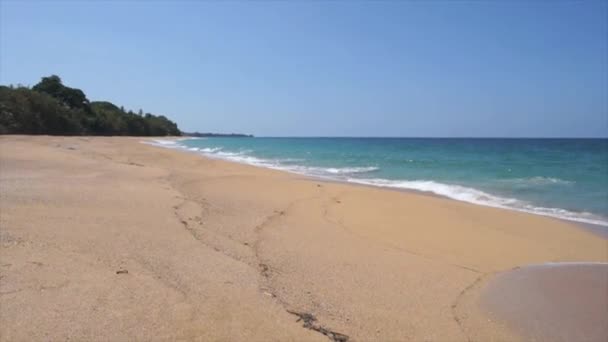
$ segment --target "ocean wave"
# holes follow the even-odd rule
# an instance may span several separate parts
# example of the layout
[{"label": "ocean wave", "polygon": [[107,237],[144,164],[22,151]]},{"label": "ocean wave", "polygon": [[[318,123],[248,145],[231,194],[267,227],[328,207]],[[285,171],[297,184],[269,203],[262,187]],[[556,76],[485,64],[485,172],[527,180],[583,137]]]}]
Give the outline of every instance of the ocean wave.
[{"label": "ocean wave", "polygon": [[248,155],[254,151],[249,150],[231,151],[225,151],[221,147],[211,148],[198,149],[198,151],[203,152],[206,156],[244,163],[256,166],[260,166],[307,175],[320,176],[334,176],[373,172],[380,169],[374,166],[348,167],[321,167],[298,165],[294,165],[293,163],[301,162],[306,160],[297,158],[267,159],[260,158]]},{"label": "ocean wave", "polygon": [[586,212],[574,212],[558,208],[551,208],[536,206],[524,201],[516,199],[497,196],[472,188],[456,185],[445,184],[433,181],[423,180],[409,181],[399,180],[350,178],[346,181],[353,183],[383,187],[388,187],[392,188],[414,190],[432,193],[453,199],[474,204],[519,211],[562,219],[579,222],[604,226],[608,226],[608,222],[605,218]]},{"label": "ocean wave", "polygon": [[227,158],[239,156],[246,155],[246,152],[240,151],[239,152],[223,151],[220,150],[212,151],[214,149],[210,149],[210,151],[204,151],[208,153],[208,154],[212,154],[219,157],[225,157]]},{"label": "ocean wave", "polygon": [[371,166],[369,167],[354,167],[332,168],[328,168],[322,169],[325,171],[332,174],[346,174],[363,173],[367,173],[377,171],[380,169],[377,167]]},{"label": "ocean wave", "polygon": [[147,140],[141,141],[143,143],[152,145],[156,145],[165,147],[169,147],[173,146],[177,147],[178,145],[178,141],[174,140],[168,140],[155,139],[151,140]]},{"label": "ocean wave", "polygon": [[193,139],[192,137],[182,137],[182,138],[160,139],[155,139],[145,140],[139,141],[142,143],[152,145],[165,147],[170,148],[174,148],[187,149],[189,148],[185,146],[180,144],[180,142]]},{"label": "ocean wave", "polygon": [[343,168],[327,167],[306,166],[298,165],[279,165],[275,168],[279,169],[305,175],[325,177],[339,179],[343,179],[340,177],[361,173],[366,173],[376,171],[380,168],[371,166],[367,167],[341,167]]},{"label": "ocean wave", "polygon": [[200,148],[199,151],[201,152],[208,153],[212,153],[220,151],[223,148],[221,147],[216,147],[214,148]]},{"label": "ocean wave", "polygon": [[536,186],[557,185],[569,185],[575,183],[572,181],[570,181],[552,177],[548,177],[536,176],[537,177],[521,178],[501,179],[497,182],[510,184],[516,186]]},{"label": "ocean wave", "polygon": [[280,162],[289,163],[293,163],[302,162],[306,161],[306,159],[300,158],[283,158],[279,159]]},{"label": "ocean wave", "polygon": [[241,163],[264,167],[275,168],[279,165],[278,163],[270,160],[267,160],[248,155],[252,151],[248,150],[242,150],[237,152],[229,151],[224,151],[222,147],[215,147],[211,148],[207,148],[199,149],[199,152],[208,157],[213,158],[231,161]]}]

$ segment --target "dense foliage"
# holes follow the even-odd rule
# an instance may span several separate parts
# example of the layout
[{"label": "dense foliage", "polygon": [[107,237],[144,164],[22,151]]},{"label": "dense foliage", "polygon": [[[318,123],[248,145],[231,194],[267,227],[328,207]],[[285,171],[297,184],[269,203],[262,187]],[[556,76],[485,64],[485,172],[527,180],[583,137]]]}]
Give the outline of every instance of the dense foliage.
[{"label": "dense foliage", "polygon": [[26,87],[0,86],[0,134],[38,134],[61,135],[117,135],[152,136],[181,135],[180,131],[175,123],[161,115],[144,114],[141,110],[136,114],[131,111],[126,111],[109,102],[90,102],[82,90],[65,86],[57,75],[43,77],[41,81],[30,89]]}]

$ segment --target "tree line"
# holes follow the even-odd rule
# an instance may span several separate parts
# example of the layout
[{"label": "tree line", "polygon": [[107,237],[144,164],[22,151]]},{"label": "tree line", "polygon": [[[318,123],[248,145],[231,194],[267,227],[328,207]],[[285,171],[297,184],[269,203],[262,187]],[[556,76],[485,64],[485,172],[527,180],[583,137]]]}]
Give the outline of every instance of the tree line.
[{"label": "tree line", "polygon": [[107,135],[150,136],[177,136],[182,134],[176,124],[164,116],[145,113],[140,109],[137,114],[105,101],[96,101],[90,102],[82,90],[65,86],[59,76],[53,75],[47,77],[43,77],[40,82],[31,88],[22,86],[0,86],[0,134],[37,134],[60,135]]}]

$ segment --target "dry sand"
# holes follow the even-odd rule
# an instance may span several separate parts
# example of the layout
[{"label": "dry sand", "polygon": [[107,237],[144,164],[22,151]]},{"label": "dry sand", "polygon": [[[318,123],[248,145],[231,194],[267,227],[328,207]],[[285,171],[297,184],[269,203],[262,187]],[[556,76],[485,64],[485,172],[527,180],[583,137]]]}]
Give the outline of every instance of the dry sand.
[{"label": "dry sand", "polygon": [[510,341],[525,338],[510,326],[493,319],[478,305],[481,292],[496,273],[529,264],[563,261],[608,261],[607,241],[571,224],[550,218],[473,205],[430,196],[342,184],[324,183],[281,172],[256,168],[145,145],[133,138],[33,137],[0,137],[0,340],[156,340],[321,341],[346,339],[353,341]]}]

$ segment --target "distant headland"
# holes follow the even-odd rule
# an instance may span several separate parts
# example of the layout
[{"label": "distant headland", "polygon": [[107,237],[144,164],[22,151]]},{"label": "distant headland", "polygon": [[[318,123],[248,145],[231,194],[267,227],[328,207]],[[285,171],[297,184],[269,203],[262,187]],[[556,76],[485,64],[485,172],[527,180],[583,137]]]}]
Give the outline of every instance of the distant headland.
[{"label": "distant headland", "polygon": [[223,133],[208,133],[192,132],[190,133],[186,132],[182,132],[182,136],[195,137],[221,137],[250,138],[254,137],[254,136],[250,134],[230,133],[227,134]]}]

